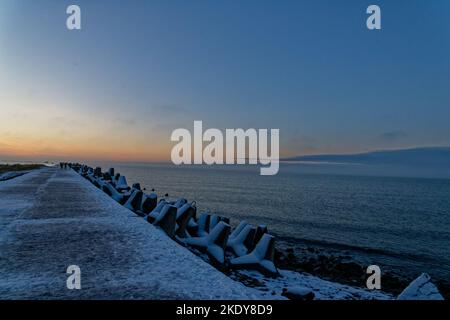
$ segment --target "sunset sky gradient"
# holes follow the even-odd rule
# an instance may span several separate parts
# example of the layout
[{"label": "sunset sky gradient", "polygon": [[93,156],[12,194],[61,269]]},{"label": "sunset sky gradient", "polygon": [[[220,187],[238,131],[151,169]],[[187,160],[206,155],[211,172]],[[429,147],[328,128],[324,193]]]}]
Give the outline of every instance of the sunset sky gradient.
[{"label": "sunset sky gradient", "polygon": [[[201,120],[207,128],[280,128],[282,156],[325,153],[347,153],[381,149],[450,145],[450,0],[418,1],[376,1],[382,8],[382,31],[368,31],[365,24],[368,1],[259,1],[253,0],[209,1],[205,0],[189,1],[114,1],[97,0],[63,1],[1,0],[0,5],[0,159],[159,161],[169,161],[171,148],[170,135],[175,128],[192,128],[194,120]],[[66,7],[76,3],[82,8],[82,31],[66,30]]]}]

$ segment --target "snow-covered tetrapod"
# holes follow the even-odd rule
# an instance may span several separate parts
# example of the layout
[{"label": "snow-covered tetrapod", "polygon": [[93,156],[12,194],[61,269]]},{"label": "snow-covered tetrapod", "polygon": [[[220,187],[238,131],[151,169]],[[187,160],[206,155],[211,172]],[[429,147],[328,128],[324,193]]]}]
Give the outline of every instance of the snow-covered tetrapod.
[{"label": "snow-covered tetrapod", "polygon": [[231,249],[238,257],[246,255],[252,247],[256,231],[256,228],[252,227],[251,225],[247,224],[239,233],[232,238],[228,238],[227,247]]},{"label": "snow-covered tetrapod", "polygon": [[113,168],[109,168],[109,170],[107,171],[111,177],[112,179],[115,175],[115,169]]},{"label": "snow-covered tetrapod", "polygon": [[112,181],[113,186],[116,187],[120,177],[120,173],[116,173],[113,178]]},{"label": "snow-covered tetrapod", "polygon": [[141,216],[145,216],[142,212],[141,207],[143,192],[140,190],[136,189],[132,189],[130,197],[124,205],[124,207],[132,211]]},{"label": "snow-covered tetrapod", "polygon": [[96,177],[100,177],[102,176],[102,172],[101,167],[96,167],[94,170],[94,176]]},{"label": "snow-covered tetrapod", "polygon": [[187,199],[181,198],[180,198],[176,200],[173,204],[176,208],[180,208],[188,202]]},{"label": "snow-covered tetrapod", "polygon": [[132,189],[142,190],[141,187],[140,183],[135,183],[132,185]]},{"label": "snow-covered tetrapod", "polygon": [[424,273],[409,284],[407,288],[405,288],[403,292],[398,296],[397,300],[444,300],[443,296],[439,292],[436,286],[432,283],[429,274]]},{"label": "snow-covered tetrapod", "polygon": [[152,194],[145,195],[142,202],[142,209],[143,213],[147,215],[148,214],[157,206],[157,195],[154,193],[150,193]]},{"label": "snow-covered tetrapod", "polygon": [[176,223],[177,223],[176,230],[176,235],[180,238],[185,238],[189,237],[189,235],[186,230],[187,227],[190,219],[195,216],[195,209],[191,204],[186,203],[182,207],[178,208],[177,212],[177,216]]},{"label": "snow-covered tetrapod", "polygon": [[116,201],[120,203],[123,203],[124,197],[124,195],[120,193],[113,187],[111,183],[110,183],[107,182],[102,185],[102,190],[112,198]]},{"label": "snow-covered tetrapod", "polygon": [[259,271],[265,275],[272,276],[278,276],[278,271],[274,263],[274,243],[275,239],[272,235],[264,234],[261,239],[258,243],[253,251],[249,254],[239,257],[235,258],[230,261],[230,265],[234,268],[239,269],[253,269]]},{"label": "snow-covered tetrapod", "polygon": [[86,175],[86,179],[90,181],[92,184],[98,188],[100,188],[100,186],[97,180],[92,173],[90,173]]},{"label": "snow-covered tetrapod", "polygon": [[210,258],[213,262],[218,264],[223,265],[225,261],[225,248],[227,240],[231,227],[227,224],[223,222],[219,222],[211,232],[210,234],[204,237],[196,237],[183,239],[185,243],[207,253]]},{"label": "snow-covered tetrapod", "polygon": [[256,246],[259,242],[263,236],[263,235],[268,233],[268,229],[266,225],[259,225],[256,230],[255,236],[254,237],[254,241],[253,245],[251,249],[255,248]]},{"label": "snow-covered tetrapod", "polygon": [[126,178],[125,176],[119,176],[119,177],[116,183],[116,187],[117,191],[122,192],[131,190],[127,183]]},{"label": "snow-covered tetrapod", "polygon": [[232,239],[236,237],[248,224],[248,222],[244,220],[240,222],[238,226],[234,229],[232,233],[230,234],[229,239]]},{"label": "snow-covered tetrapod", "polygon": [[215,227],[218,223],[222,221],[228,224],[230,223],[230,219],[216,214],[215,214],[211,216],[209,229],[210,231],[215,228]]},{"label": "snow-covered tetrapod", "polygon": [[169,237],[174,238],[175,234],[176,221],[177,209],[175,206],[171,205],[166,205],[158,216],[154,222],[153,225],[162,229]]},{"label": "snow-covered tetrapod", "polygon": [[191,203],[191,207],[194,208],[194,213],[189,219],[186,227],[189,234],[190,235],[197,235],[199,227],[196,216],[196,203],[195,201]]},{"label": "snow-covered tetrapod", "polygon": [[165,199],[161,199],[157,206],[147,215],[147,220],[149,223],[153,223],[158,217],[161,211],[168,203]]},{"label": "snow-covered tetrapod", "polygon": [[211,215],[210,215],[206,213],[202,213],[199,218],[197,223],[198,225],[197,232],[197,236],[199,237],[203,237],[208,235],[209,234],[209,230]]}]

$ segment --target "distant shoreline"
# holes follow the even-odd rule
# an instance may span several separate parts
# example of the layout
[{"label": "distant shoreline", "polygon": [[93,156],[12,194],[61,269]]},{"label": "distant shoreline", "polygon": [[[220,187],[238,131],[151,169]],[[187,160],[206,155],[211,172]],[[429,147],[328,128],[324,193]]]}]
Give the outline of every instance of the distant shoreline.
[{"label": "distant shoreline", "polygon": [[0,173],[3,173],[15,171],[26,171],[38,169],[44,167],[44,165],[42,164],[11,164],[13,165],[7,164],[0,164]]},{"label": "distant shoreline", "polygon": [[0,164],[0,182],[10,180],[23,175],[33,170],[39,169],[45,166],[41,164],[11,164],[13,165],[7,164]]}]

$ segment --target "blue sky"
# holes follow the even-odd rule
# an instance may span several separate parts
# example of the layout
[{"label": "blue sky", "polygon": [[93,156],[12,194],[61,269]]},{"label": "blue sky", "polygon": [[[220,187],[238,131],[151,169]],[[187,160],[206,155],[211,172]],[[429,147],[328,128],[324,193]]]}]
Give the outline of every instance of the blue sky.
[{"label": "blue sky", "polygon": [[[282,156],[322,153],[346,153],[379,149],[450,145],[450,2],[446,0],[420,1],[359,1],[355,0],[281,1],[232,0],[228,1],[137,1],[92,0],[86,1],[60,1],[2,0],[0,4],[0,107],[3,115],[0,119],[0,156],[16,155],[34,157],[83,155],[97,150],[99,158],[141,160],[170,158],[170,134],[173,129],[184,127],[191,128],[194,120],[203,120],[206,127],[229,128],[280,128]],[[68,31],[65,26],[66,6],[77,3],[82,9],[82,31]],[[369,31],[366,27],[366,7],[376,3],[382,8],[382,31]]]}]

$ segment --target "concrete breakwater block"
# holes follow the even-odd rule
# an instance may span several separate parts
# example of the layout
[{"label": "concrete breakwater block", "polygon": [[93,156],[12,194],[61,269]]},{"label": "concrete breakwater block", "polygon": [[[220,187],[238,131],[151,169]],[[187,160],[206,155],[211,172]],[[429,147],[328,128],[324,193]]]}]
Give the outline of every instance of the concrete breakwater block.
[{"label": "concrete breakwater block", "polygon": [[190,246],[194,247],[198,249],[203,252],[206,252],[212,261],[217,264],[223,265],[225,262],[225,250],[226,244],[231,227],[227,224],[223,222],[219,222],[216,226],[211,232],[211,233],[204,237],[197,237],[187,238],[182,241]]},{"label": "concrete breakwater block", "polygon": [[246,255],[252,247],[254,242],[255,232],[256,234],[256,228],[251,226],[252,225],[247,224],[239,233],[232,238],[228,238],[227,247],[238,257]]},{"label": "concrete breakwater block", "polygon": [[229,261],[232,268],[257,270],[263,274],[271,276],[280,275],[274,263],[274,237],[268,234],[267,226],[261,225],[256,228],[244,221],[240,222],[230,235],[230,219],[216,214],[212,215],[203,212],[197,220],[197,209],[195,201],[189,204],[186,198],[179,198],[173,202],[162,198],[158,203],[158,197],[156,193],[146,194],[142,191],[140,183],[135,183],[130,189],[125,176],[115,173],[112,167],[107,172],[102,173],[100,167],[94,169],[87,166],[80,165],[71,167],[88,180],[126,208],[145,218],[150,223],[164,231],[167,235],[179,243],[199,250],[207,254],[211,263],[224,267],[227,257],[225,253],[227,249],[236,257]]},{"label": "concrete breakwater block", "polygon": [[197,218],[197,211],[196,202],[194,201],[190,204],[193,209],[194,207],[194,213],[192,217],[188,220],[187,227],[186,227],[189,234],[192,235],[197,235],[199,226],[198,227]]},{"label": "concrete breakwater block", "polygon": [[167,205],[169,205],[169,204],[165,199],[161,199],[157,206],[148,214],[146,218],[149,223],[153,223],[158,217],[163,208]]},{"label": "concrete breakwater block", "polygon": [[197,222],[198,227],[197,230],[197,236],[200,237],[208,236],[210,228],[210,223],[211,215],[210,215],[206,213],[202,213],[199,218]]},{"label": "concrete breakwater block", "polygon": [[256,230],[255,236],[254,239],[253,247],[252,250],[257,245],[263,236],[264,234],[268,234],[268,230],[267,226],[263,225],[259,225]]},{"label": "concrete breakwater block", "polygon": [[119,177],[115,185],[116,190],[120,192],[130,191],[128,190],[132,189],[128,186],[127,181],[125,176],[119,176]]},{"label": "concrete breakwater block", "polygon": [[175,206],[171,205],[166,205],[153,223],[154,226],[158,227],[164,231],[169,237],[173,238],[175,237],[176,217],[177,213],[177,209]]},{"label": "concrete breakwater block", "polygon": [[189,235],[187,231],[187,227],[190,219],[194,217],[196,213],[196,209],[190,204],[186,203],[181,207],[177,209],[177,215],[176,224],[177,222],[176,231],[176,235],[180,238],[185,238],[189,237]]},{"label": "concrete breakwater block", "polygon": [[107,172],[109,175],[109,176],[113,178],[115,175],[115,169],[113,168],[109,168]]},{"label": "concrete breakwater block", "polygon": [[95,175],[89,174],[85,177],[92,183],[92,184],[98,188],[100,188],[101,187],[97,180],[94,176]]},{"label": "concrete breakwater block", "polygon": [[135,183],[132,185],[132,189],[142,190],[141,187],[140,183]]},{"label": "concrete breakwater block", "polygon": [[198,224],[196,220],[196,213],[194,213],[194,215],[189,219],[187,224],[186,229],[189,235],[197,235],[198,231]]},{"label": "concrete breakwater block", "polygon": [[112,183],[115,188],[118,182],[120,177],[120,173],[117,173],[113,176]]},{"label": "concrete breakwater block", "polygon": [[147,215],[148,214],[157,206],[157,195],[154,193],[152,193],[148,195],[144,195],[142,205],[141,205],[143,213]]},{"label": "concrete breakwater block", "polygon": [[108,172],[104,173],[103,174],[103,180],[106,181],[110,182],[112,181],[112,177],[111,176]]},{"label": "concrete breakwater block", "polygon": [[215,228],[215,227],[218,223],[222,221],[226,223],[226,224],[230,224],[230,219],[219,215],[214,214],[214,215],[211,216],[210,223],[210,231]]},{"label": "concrete breakwater block", "polygon": [[232,232],[229,237],[229,241],[237,236],[248,224],[248,222],[244,220],[239,223],[239,224]]},{"label": "concrete breakwater block", "polygon": [[397,300],[444,300],[443,296],[442,296],[437,288],[431,281],[431,277],[428,274],[424,273],[409,284],[407,288],[405,288],[403,292],[398,296]]},{"label": "concrete breakwater block", "polygon": [[171,202],[171,204],[177,208],[180,208],[188,202],[187,200],[188,199],[180,198],[175,201],[176,202]]},{"label": "concrete breakwater block", "polygon": [[279,275],[278,271],[274,263],[274,246],[275,240],[273,236],[268,234],[264,234],[259,242],[253,251],[247,255],[235,258],[230,261],[231,268],[240,269],[251,269],[256,270],[260,272],[265,275],[274,277]]},{"label": "concrete breakwater block", "polygon": [[141,209],[141,205],[142,201],[143,193],[141,190],[136,189],[132,189],[130,197],[124,205],[124,207],[138,214],[139,215],[144,216],[144,215]]},{"label": "concrete breakwater block", "polygon": [[111,183],[107,182],[102,185],[102,190],[112,198],[116,201],[123,205],[127,200],[128,197],[125,195],[119,192],[113,187]]},{"label": "concrete breakwater block", "polygon": [[98,177],[97,178],[102,176],[102,171],[100,167],[96,167],[94,170],[94,177]]}]

